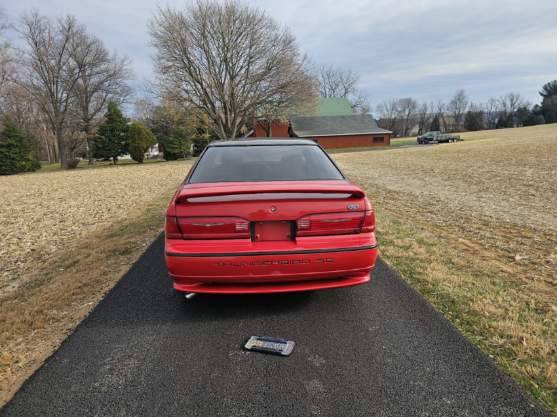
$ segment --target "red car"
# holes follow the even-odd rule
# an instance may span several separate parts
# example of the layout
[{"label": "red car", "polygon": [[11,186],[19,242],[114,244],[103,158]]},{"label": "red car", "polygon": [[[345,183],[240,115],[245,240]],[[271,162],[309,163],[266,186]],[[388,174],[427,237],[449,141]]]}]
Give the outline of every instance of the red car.
[{"label": "red car", "polygon": [[315,290],[351,286],[368,282],[377,257],[374,211],[364,192],[346,179],[325,151],[312,140],[267,139],[212,142],[200,156],[170,203],[166,214],[165,237],[165,261],[176,290],[188,293],[270,293]]}]

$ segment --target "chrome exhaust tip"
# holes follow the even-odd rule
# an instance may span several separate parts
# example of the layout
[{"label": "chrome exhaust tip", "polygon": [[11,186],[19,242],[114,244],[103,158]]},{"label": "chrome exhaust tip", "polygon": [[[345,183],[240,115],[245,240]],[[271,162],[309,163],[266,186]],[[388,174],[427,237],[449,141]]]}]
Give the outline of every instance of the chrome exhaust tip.
[{"label": "chrome exhaust tip", "polygon": [[186,300],[189,300],[193,298],[196,294],[197,293],[186,293],[184,296]]}]

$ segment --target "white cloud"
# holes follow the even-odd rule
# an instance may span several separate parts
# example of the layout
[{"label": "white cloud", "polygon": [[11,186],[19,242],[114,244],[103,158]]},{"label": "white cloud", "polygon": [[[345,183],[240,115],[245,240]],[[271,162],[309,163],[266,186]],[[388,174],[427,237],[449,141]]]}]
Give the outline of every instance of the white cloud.
[{"label": "white cloud", "polygon": [[[282,24],[289,26],[297,37],[300,47],[317,62],[345,66],[361,74],[362,85],[368,95],[374,99],[406,95],[421,97],[443,97],[460,87],[468,88],[472,94],[497,96],[511,89],[522,93],[531,100],[537,99],[538,84],[557,77],[557,32],[554,28],[554,19],[557,14],[557,2],[540,0],[528,2],[521,0],[314,0],[250,0],[251,5],[261,7]],[[138,79],[151,75],[151,63],[147,22],[156,9],[156,4],[150,0],[49,0],[18,0],[4,6],[10,15],[16,16],[33,7],[51,16],[67,13],[74,14],[113,49],[132,57]],[[185,0],[169,0],[160,4],[173,4],[179,7],[185,4]]]}]

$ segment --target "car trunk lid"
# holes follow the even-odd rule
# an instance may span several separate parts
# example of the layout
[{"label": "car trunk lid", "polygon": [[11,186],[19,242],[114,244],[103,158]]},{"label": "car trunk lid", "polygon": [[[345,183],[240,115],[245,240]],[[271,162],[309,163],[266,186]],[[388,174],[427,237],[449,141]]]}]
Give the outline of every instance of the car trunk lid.
[{"label": "car trunk lid", "polygon": [[213,238],[250,238],[255,241],[292,240],[298,234],[307,236],[358,232],[363,220],[366,210],[369,211],[363,191],[347,181],[290,181],[288,182],[257,182],[243,183],[189,184],[182,187],[177,194],[173,210],[185,238],[193,239],[197,236],[202,239]]}]

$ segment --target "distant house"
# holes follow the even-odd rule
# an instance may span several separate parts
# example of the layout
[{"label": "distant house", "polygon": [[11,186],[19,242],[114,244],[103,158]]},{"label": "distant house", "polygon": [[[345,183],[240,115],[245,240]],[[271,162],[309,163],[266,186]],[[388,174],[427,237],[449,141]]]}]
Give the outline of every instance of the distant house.
[{"label": "distant house", "polygon": [[377,146],[389,146],[392,132],[378,127],[376,122],[370,114],[354,114],[350,102],[345,98],[327,98],[320,100],[317,115],[305,116],[292,115],[288,120],[274,120],[270,122],[264,119],[255,119],[254,129],[250,136],[259,138],[266,137],[282,138],[295,137],[313,139],[325,148],[335,148]]},{"label": "distant house", "polygon": [[[284,120],[275,119],[271,121],[264,118],[260,118],[254,120],[254,129],[249,136],[259,138],[268,137],[281,138],[290,137],[290,119]],[[337,116],[352,115],[353,113],[350,102],[345,98],[323,98],[319,100],[319,105],[315,116]]]},{"label": "distant house", "polygon": [[[162,155],[162,154],[159,150],[159,145],[158,143],[156,144],[151,146],[145,153],[145,158],[148,159],[153,159],[158,157]],[[128,153],[118,157],[121,159],[126,160],[130,160],[132,159],[130,154]]]},{"label": "distant house", "polygon": [[392,132],[378,127],[376,122],[370,114],[352,114],[351,115],[335,116],[324,116],[292,117],[290,121],[290,130],[291,136],[295,137],[313,139],[325,148],[341,148],[356,147],[389,146]]},{"label": "distant house", "polygon": [[255,120],[253,132],[250,137],[264,138],[265,137],[289,137],[289,122],[286,120],[277,120],[279,119],[272,120],[269,124],[269,121],[265,119],[259,119]]}]

